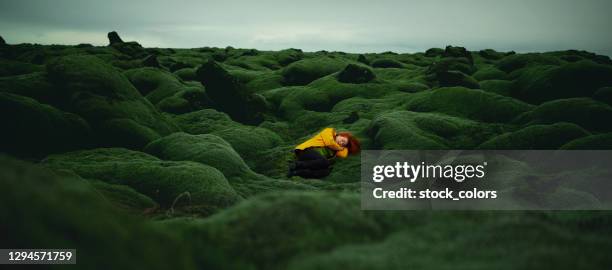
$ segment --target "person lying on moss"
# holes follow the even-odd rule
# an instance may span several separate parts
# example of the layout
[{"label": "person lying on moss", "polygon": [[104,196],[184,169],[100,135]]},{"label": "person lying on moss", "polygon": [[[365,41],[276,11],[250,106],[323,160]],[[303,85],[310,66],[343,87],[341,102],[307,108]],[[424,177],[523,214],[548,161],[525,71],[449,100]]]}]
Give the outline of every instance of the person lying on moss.
[{"label": "person lying on moss", "polygon": [[334,128],[328,127],[317,134],[308,140],[296,146],[294,149],[295,160],[289,167],[287,177],[298,176],[305,178],[322,178],[330,174],[332,168],[331,165],[335,162],[335,158],[345,158],[350,154],[357,154],[360,150],[360,143],[350,132],[339,132],[338,134]]}]

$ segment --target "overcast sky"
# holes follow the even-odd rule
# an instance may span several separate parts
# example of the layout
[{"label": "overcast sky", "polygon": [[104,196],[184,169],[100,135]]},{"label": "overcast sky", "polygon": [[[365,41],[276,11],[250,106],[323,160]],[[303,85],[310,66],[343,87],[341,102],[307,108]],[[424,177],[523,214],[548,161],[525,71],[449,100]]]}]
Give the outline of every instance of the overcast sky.
[{"label": "overcast sky", "polygon": [[490,48],[523,52],[569,49],[582,49],[612,56],[612,1],[606,0],[381,0],[306,0],[302,1],[280,0],[239,1],[235,0],[179,0],[169,1],[149,0],[145,1],[109,0],[99,1],[77,0],[0,0],[0,34],[9,43],[75,44],[88,43],[99,45],[107,45],[106,32],[116,30],[126,40],[135,40],[147,47],[165,47],[186,48],[207,46],[267,49],[300,48],[306,51],[333,50],[352,52],[380,52],[385,51],[408,52],[422,51],[432,47],[443,47],[450,44],[464,46],[471,50]]}]

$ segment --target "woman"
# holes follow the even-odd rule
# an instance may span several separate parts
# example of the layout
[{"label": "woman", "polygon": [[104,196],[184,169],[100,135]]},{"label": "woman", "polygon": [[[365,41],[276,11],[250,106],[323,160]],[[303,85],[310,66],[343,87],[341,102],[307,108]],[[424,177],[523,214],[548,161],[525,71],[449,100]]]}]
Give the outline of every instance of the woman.
[{"label": "woman", "polygon": [[350,154],[357,154],[360,150],[360,143],[351,133],[345,132],[336,133],[335,129],[329,127],[324,129],[319,133],[310,139],[295,147],[294,152],[297,160],[289,167],[288,177],[295,176],[300,176],[306,178],[321,178],[327,176],[332,171],[330,166],[334,161],[334,157],[345,158]]}]

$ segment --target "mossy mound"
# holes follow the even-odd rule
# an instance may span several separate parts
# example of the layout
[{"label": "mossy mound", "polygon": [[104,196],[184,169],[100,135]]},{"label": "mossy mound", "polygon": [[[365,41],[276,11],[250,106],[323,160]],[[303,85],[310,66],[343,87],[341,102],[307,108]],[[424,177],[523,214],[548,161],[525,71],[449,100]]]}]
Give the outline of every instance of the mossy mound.
[{"label": "mossy mound", "polygon": [[499,61],[496,65],[497,68],[505,72],[509,73],[519,69],[531,66],[538,65],[550,65],[557,66],[562,64],[562,61],[555,57],[541,54],[533,53],[527,54],[517,54],[506,57]]},{"label": "mossy mound", "polygon": [[612,106],[612,87],[604,87],[599,89],[594,93],[593,98],[593,99],[606,103]]},{"label": "mossy mound", "polygon": [[561,147],[561,149],[566,150],[612,150],[612,133],[606,133],[604,134],[600,134],[583,137],[569,142]]},{"label": "mossy mound", "polygon": [[482,57],[491,60],[498,60],[508,55],[506,53],[498,52],[492,49],[484,49],[486,50],[481,50],[477,53]]},{"label": "mossy mound", "polygon": [[203,87],[199,84],[188,84],[184,83],[172,74],[157,68],[146,67],[146,68],[133,69],[123,72],[130,81],[140,92],[144,96],[160,110],[172,113],[184,113],[198,110],[212,105],[212,101],[208,97]]},{"label": "mossy mound", "polygon": [[439,112],[447,114],[485,122],[508,122],[520,114],[530,110],[533,106],[515,99],[498,95],[480,90],[471,89],[460,87],[453,87],[449,88],[440,88],[415,94],[413,98],[406,104],[406,109],[413,111],[424,112]]},{"label": "mossy mound", "polygon": [[345,83],[365,83],[370,81],[374,79],[375,75],[371,69],[365,66],[354,64],[348,64],[338,75],[338,81]]},{"label": "mossy mound", "polygon": [[194,162],[184,161],[162,161],[153,156],[143,153],[120,148],[102,148],[98,149],[78,151],[49,156],[43,162],[51,167],[58,169],[71,169],[80,176],[89,179],[98,179],[113,184],[127,185],[141,193],[148,196],[164,207],[181,206],[188,206],[197,208],[205,212],[214,211],[231,205],[240,200],[240,197],[229,184],[223,174],[218,170],[210,166]]},{"label": "mossy mound", "polygon": [[165,160],[185,161],[184,160],[194,161],[214,167],[223,173],[231,182],[234,177],[243,175],[247,173],[253,173],[240,156],[231,146],[231,145],[220,137],[210,134],[191,135],[186,133],[175,133],[150,143],[145,149],[146,152]]},{"label": "mossy mound", "polygon": [[309,58],[294,62],[289,65],[282,70],[283,82],[286,85],[305,85],[317,79],[341,70],[346,66],[347,62],[338,59],[327,57],[318,57],[314,58]]},{"label": "mossy mound", "polygon": [[173,72],[173,73],[184,81],[197,81],[196,70],[196,68],[186,67],[188,68],[185,68],[179,69]]},{"label": "mossy mound", "polygon": [[437,72],[435,75],[437,82],[440,87],[449,87],[458,86],[475,89],[479,89],[480,87],[479,83],[475,79],[470,76],[463,73],[459,71],[447,71],[445,72]]},{"label": "mossy mound", "polygon": [[[356,194],[321,192],[284,192],[261,195],[204,221],[192,220],[171,220],[163,223],[166,228],[183,228],[181,231],[186,239],[215,246],[225,254],[232,254],[236,259],[255,268],[266,269],[284,268],[288,261],[301,255],[324,252],[334,247],[349,244],[367,243],[386,234],[383,228],[393,217],[360,211],[359,206],[359,198]],[[397,221],[407,219],[396,215]],[[325,230],[320,229],[321,224],[325,224]],[[226,238],[227,234],[235,237]],[[243,241],[246,236],[250,241]],[[258,232],[255,236],[252,232]]]},{"label": "mossy mound", "polygon": [[472,73],[472,77],[479,81],[490,80],[501,80],[506,79],[507,74],[493,66],[486,66],[486,67],[478,69],[473,75]]},{"label": "mossy mound", "polygon": [[512,81],[504,80],[487,80],[483,81],[480,81],[479,84],[481,89],[485,91],[505,96],[511,96],[511,94],[512,88],[514,83]]},{"label": "mossy mound", "polygon": [[559,122],[571,122],[589,130],[598,131],[611,131],[612,127],[608,123],[609,119],[612,119],[612,107],[604,103],[596,101],[590,98],[573,98],[569,99],[563,99],[546,102],[541,104],[532,111],[520,116],[517,120],[518,123],[529,125],[534,124],[547,124]]},{"label": "mossy mound", "polygon": [[32,98],[41,103],[58,107],[65,107],[64,105],[68,103],[60,93],[60,90],[54,88],[53,84],[50,83],[45,72],[34,72],[34,73],[12,76],[0,77],[0,92],[6,92],[28,97]]},{"label": "mossy mound", "polygon": [[370,66],[377,68],[401,68],[405,66],[400,62],[394,59],[388,58],[381,58],[371,61]]},{"label": "mossy mound", "polygon": [[19,75],[42,71],[45,70],[43,66],[38,65],[25,62],[3,59],[0,58],[0,77],[9,76]]},{"label": "mossy mound", "polygon": [[425,56],[430,57],[435,57],[440,56],[444,53],[444,49],[438,48],[431,48],[425,51]]},{"label": "mossy mound", "polygon": [[453,46],[447,46],[442,54],[443,57],[464,58],[468,59],[469,63],[473,63],[473,59],[471,53],[465,47]]},{"label": "mossy mound", "polygon": [[[0,197],[0,218],[12,222],[3,222],[2,229],[11,232],[3,237],[3,245],[14,248],[61,248],[78,249],[78,266],[88,269],[114,268],[118,269],[146,267],[152,269],[165,269],[175,267],[186,269],[196,269],[190,247],[182,244],[172,230],[162,230],[141,218],[126,214],[113,206],[100,192],[96,185],[82,179],[60,174],[42,167],[0,156],[0,172],[2,180],[0,187],[3,193]],[[65,237],[68,231],[71,237]]]},{"label": "mossy mound", "polygon": [[552,149],[556,149],[573,140],[590,135],[586,130],[574,124],[568,123],[557,123],[550,125],[534,125],[512,132],[505,133],[496,137],[494,137],[478,146],[479,149],[536,149],[541,150]]},{"label": "mossy mound", "polygon": [[376,149],[400,149],[421,150],[450,149],[454,148],[463,149],[468,149],[476,146],[491,136],[495,134],[493,129],[481,123],[460,118],[430,113],[419,113],[407,111],[398,111],[380,114],[373,119],[367,129],[367,133],[372,140]]},{"label": "mossy mound", "polygon": [[533,72],[522,73],[517,80],[516,88],[513,92],[513,96],[531,103],[540,103],[551,100],[564,98],[579,97],[590,97],[600,88],[612,85],[612,66],[597,64],[590,61],[581,61],[563,65],[559,67],[541,70],[534,74]]},{"label": "mossy mound", "polygon": [[[118,71],[95,56],[76,55],[62,57],[47,65],[49,77],[58,89],[62,89],[62,95],[70,99],[69,111],[76,113],[89,122],[95,134],[103,134],[108,130],[104,129],[107,121],[115,119],[130,119],[122,122],[129,125],[123,125],[123,130],[111,131],[118,133],[118,136],[123,136],[129,141],[139,141],[143,138],[141,130],[150,130],[160,135],[167,135],[179,129],[170,119],[159,113],[151,103],[141,96],[134,86]],[[107,138],[103,135],[99,135],[96,140],[102,145],[121,146],[139,149],[143,144],[134,145],[118,142],[112,138]],[[131,130],[132,126],[138,130]],[[129,138],[136,134],[136,138]]]},{"label": "mossy mound", "polygon": [[438,60],[431,63],[428,67],[427,73],[432,74],[441,73],[439,72],[458,71],[467,74],[472,74],[476,70],[473,64],[466,58],[461,57],[459,58],[455,57],[455,58],[450,57],[448,58],[443,58]]},{"label": "mossy mound", "polygon": [[0,143],[2,151],[20,156],[34,156],[39,157],[51,153],[77,149],[86,147],[92,144],[92,132],[87,122],[77,115],[61,111],[48,105],[42,104],[30,98],[13,94],[0,92],[0,122],[3,127],[2,132],[0,132]]}]

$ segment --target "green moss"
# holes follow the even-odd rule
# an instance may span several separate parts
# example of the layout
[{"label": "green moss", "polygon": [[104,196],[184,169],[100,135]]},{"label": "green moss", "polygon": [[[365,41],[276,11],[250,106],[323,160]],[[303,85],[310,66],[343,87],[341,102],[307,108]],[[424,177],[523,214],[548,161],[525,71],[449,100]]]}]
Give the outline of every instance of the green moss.
[{"label": "green moss", "polygon": [[402,68],[404,65],[400,62],[394,59],[386,58],[381,58],[371,61],[370,65],[373,67],[378,68]]},{"label": "green moss", "polygon": [[604,87],[599,89],[594,93],[593,98],[593,99],[612,105],[612,87]]},{"label": "green moss", "polygon": [[[138,91],[121,73],[95,56],[75,55],[58,58],[47,66],[49,77],[56,87],[63,91],[63,95],[71,97],[70,102],[71,111],[79,115],[88,121],[96,134],[103,128],[104,122],[113,119],[130,119],[139,125],[147,128],[162,136],[178,130],[177,126],[169,119],[158,112],[152,104],[140,95]],[[113,138],[108,139],[103,136],[98,136],[97,140],[102,144],[113,144]],[[139,131],[123,130],[127,132],[126,137]]]},{"label": "green moss", "polygon": [[526,54],[517,54],[509,56],[504,58],[496,64],[497,68],[505,72],[509,73],[519,69],[535,65],[560,65],[563,63],[558,58],[535,53],[530,53]]},{"label": "green moss", "polygon": [[0,92],[6,92],[28,97],[36,100],[39,102],[57,107],[63,107],[67,102],[65,96],[61,94],[60,90],[54,88],[52,84],[48,80],[46,72],[36,72],[27,74],[14,76],[0,77]]},{"label": "green moss", "polygon": [[365,83],[370,81],[374,79],[375,75],[371,69],[365,66],[353,64],[348,64],[338,75],[338,81],[345,83]]},{"label": "green moss", "polygon": [[490,80],[500,80],[505,79],[507,74],[504,72],[498,69],[493,66],[486,66],[486,67],[478,69],[472,76],[474,78],[479,81]]},{"label": "green moss", "polygon": [[600,131],[610,131],[612,127],[607,124],[607,119],[612,119],[612,107],[606,104],[587,98],[573,98],[569,99],[562,99],[543,103],[537,107],[532,111],[520,116],[517,122],[524,124],[546,124],[560,122],[569,122],[574,123],[589,130]]},{"label": "green moss", "polygon": [[[205,212],[214,211],[231,205],[240,200],[240,196],[234,191],[220,171],[210,166],[198,163],[186,161],[162,161],[152,156],[143,153],[120,148],[101,148],[97,149],[79,151],[49,156],[43,162],[51,167],[58,169],[70,169],[82,177],[90,179],[98,179],[113,184],[120,184],[129,186],[139,192],[148,196],[164,207],[177,206],[187,206],[200,208]],[[184,192],[189,192],[189,196],[181,196]]]},{"label": "green moss", "polygon": [[209,165],[219,170],[231,181],[233,176],[240,176],[251,171],[241,157],[231,146],[231,145],[220,137],[210,134],[192,135],[184,133],[175,133],[150,143],[145,149],[146,152],[166,160],[174,160],[178,161],[185,160],[195,161],[200,163]]},{"label": "green moss", "polygon": [[88,123],[78,116],[73,114],[61,111],[48,105],[42,104],[30,98],[12,94],[0,92],[0,121],[3,130],[0,134],[0,142],[3,152],[9,153],[20,156],[44,156],[45,154],[77,149],[91,145],[93,143],[92,136],[92,132]]},{"label": "green moss", "polygon": [[[116,268],[116,269],[145,267],[151,269],[164,269],[175,267],[186,269],[197,269],[193,259],[193,252],[189,246],[184,245],[172,230],[162,230],[141,218],[120,211],[104,197],[106,192],[100,192],[96,185],[82,179],[60,174],[42,167],[0,156],[0,188],[3,194],[0,198],[0,218],[8,222],[3,222],[3,230],[12,232],[3,236],[3,244],[16,248],[46,248],[50,247],[78,249],[78,266],[89,269]],[[130,195],[130,201],[135,199]],[[27,211],[22,210],[27,206]]]},{"label": "green moss", "polygon": [[483,149],[557,149],[563,145],[575,139],[590,135],[587,131],[574,124],[568,123],[556,123],[558,124],[546,125],[532,125],[516,131],[507,133],[494,137],[480,145],[478,148]]},{"label": "green moss", "polygon": [[450,149],[454,148],[461,149],[468,149],[474,147],[496,132],[490,127],[484,124],[460,118],[429,113],[419,113],[407,111],[395,111],[381,114],[375,117],[367,128],[367,133],[372,140],[376,149]]},{"label": "green moss", "polygon": [[551,100],[563,98],[578,97],[590,97],[599,88],[612,85],[612,67],[595,63],[588,61],[581,61],[579,62],[566,64],[559,67],[540,70],[536,73],[532,72],[522,73],[518,79],[513,96],[531,103],[540,103]]},{"label": "green moss", "polygon": [[482,90],[493,93],[505,96],[510,96],[511,94],[513,83],[512,81],[504,80],[486,80],[484,81],[480,81],[479,84]]},{"label": "green moss", "polygon": [[305,85],[317,79],[333,73],[339,71],[346,66],[347,62],[342,60],[328,57],[318,57],[316,58],[310,58],[297,61],[284,68],[282,72],[283,82],[286,85]]},{"label": "green moss", "polygon": [[42,66],[29,63],[10,60],[0,58],[0,77],[26,74],[43,71],[45,69]]},{"label": "green moss", "polygon": [[501,52],[498,52],[492,49],[487,49],[479,51],[479,55],[484,58],[491,60],[498,60],[506,56],[506,54]]},{"label": "green moss", "polygon": [[606,133],[604,134],[600,134],[583,137],[569,142],[561,147],[561,149],[568,150],[612,150],[612,133]]},{"label": "green moss", "polygon": [[501,96],[483,91],[459,87],[441,88],[418,93],[408,102],[406,108],[409,110],[423,112],[439,112],[447,114],[485,122],[508,122],[513,119],[519,114],[530,110],[533,106],[508,97]]}]

